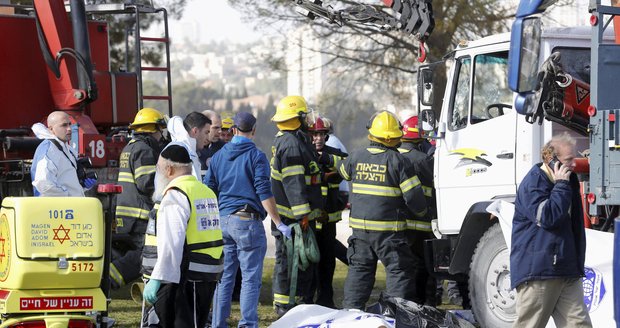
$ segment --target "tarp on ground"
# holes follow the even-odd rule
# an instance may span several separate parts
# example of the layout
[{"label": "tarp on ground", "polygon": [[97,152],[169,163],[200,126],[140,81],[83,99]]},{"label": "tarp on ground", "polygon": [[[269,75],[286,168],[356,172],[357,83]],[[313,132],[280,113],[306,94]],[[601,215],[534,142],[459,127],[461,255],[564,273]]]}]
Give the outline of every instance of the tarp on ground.
[{"label": "tarp on ground", "polygon": [[298,305],[269,327],[276,328],[348,328],[352,327],[359,328],[473,328],[473,325],[449,312],[428,306],[419,305],[413,302],[398,298],[386,297],[382,294],[378,303],[372,305],[364,312],[357,310],[337,310],[316,305]]}]

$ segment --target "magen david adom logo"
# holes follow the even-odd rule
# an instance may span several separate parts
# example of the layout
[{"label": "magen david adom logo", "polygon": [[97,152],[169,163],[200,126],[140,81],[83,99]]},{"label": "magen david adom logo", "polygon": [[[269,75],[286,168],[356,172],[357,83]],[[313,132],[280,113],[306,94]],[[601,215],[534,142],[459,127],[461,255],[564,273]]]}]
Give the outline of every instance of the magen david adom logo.
[{"label": "magen david adom logo", "polygon": [[595,311],[598,307],[604,296],[606,291],[605,286],[603,280],[603,275],[597,269],[593,268],[585,267],[584,269],[585,273],[585,277],[583,279],[584,301],[587,307],[589,312]]}]

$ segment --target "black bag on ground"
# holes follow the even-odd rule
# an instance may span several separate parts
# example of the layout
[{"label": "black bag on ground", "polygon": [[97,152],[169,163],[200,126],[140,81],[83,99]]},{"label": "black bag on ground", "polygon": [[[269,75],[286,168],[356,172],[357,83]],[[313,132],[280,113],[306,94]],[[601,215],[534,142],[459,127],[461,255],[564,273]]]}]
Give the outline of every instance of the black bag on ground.
[{"label": "black bag on ground", "polygon": [[400,298],[394,297],[381,293],[378,303],[369,306],[365,312],[378,314],[393,318],[395,318],[396,328],[475,328],[472,324],[462,319],[447,311],[438,309],[434,307],[422,305],[417,303]]}]

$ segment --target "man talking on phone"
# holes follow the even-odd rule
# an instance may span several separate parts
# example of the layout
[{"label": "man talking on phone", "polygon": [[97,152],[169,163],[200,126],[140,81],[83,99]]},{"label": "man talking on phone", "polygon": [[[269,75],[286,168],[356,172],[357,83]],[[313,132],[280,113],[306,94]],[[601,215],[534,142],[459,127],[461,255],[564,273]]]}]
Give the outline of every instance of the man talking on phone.
[{"label": "man talking on phone", "polygon": [[513,327],[544,327],[552,316],[557,327],[593,327],[584,300],[582,281],[584,274],[584,265],[586,244],[579,184],[576,174],[573,173],[576,141],[566,133],[554,137],[542,147],[542,163],[534,165],[521,182],[516,196],[512,232],[512,240],[510,260],[512,288],[517,290],[517,318]]}]

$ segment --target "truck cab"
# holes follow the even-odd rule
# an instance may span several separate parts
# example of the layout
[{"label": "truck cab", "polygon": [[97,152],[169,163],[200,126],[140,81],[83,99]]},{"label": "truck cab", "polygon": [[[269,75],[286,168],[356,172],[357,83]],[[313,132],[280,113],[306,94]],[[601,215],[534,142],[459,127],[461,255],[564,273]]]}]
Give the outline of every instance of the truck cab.
[{"label": "truck cab", "polygon": [[[427,241],[427,254],[436,275],[469,282],[470,301],[477,321],[484,327],[509,327],[516,317],[516,294],[510,287],[509,251],[497,219],[487,212],[487,206],[497,199],[513,202],[519,182],[534,164],[541,162],[540,148],[554,135],[566,131],[577,139],[577,151],[582,152],[589,148],[589,138],[569,128],[560,120],[555,123],[544,119],[533,123],[514,109],[515,94],[508,87],[508,70],[510,43],[510,34],[506,33],[459,45],[446,59],[447,68],[445,90],[441,104],[435,103],[426,95],[440,88],[435,85],[437,65],[421,67],[419,77],[419,94],[426,101],[420,101],[421,117],[434,115],[424,115],[425,106],[441,110],[436,127],[436,144],[434,174],[437,204],[437,217],[433,222],[433,230],[438,239]],[[569,73],[585,81],[589,80],[590,28],[545,28],[542,33],[539,56],[541,64],[552,52],[560,51]]]}]

